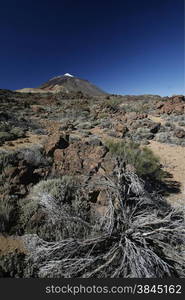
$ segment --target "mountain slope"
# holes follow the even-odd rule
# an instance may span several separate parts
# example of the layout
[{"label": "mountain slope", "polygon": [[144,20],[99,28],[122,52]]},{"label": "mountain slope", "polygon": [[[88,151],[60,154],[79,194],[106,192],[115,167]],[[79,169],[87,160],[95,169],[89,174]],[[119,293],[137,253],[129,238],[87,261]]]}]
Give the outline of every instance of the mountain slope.
[{"label": "mountain slope", "polygon": [[74,76],[68,73],[66,73],[66,74],[52,78],[48,81],[37,88],[29,88],[18,90],[16,91],[21,92],[28,92],[26,91],[33,92],[48,92],[57,93],[61,91],[66,93],[75,92],[79,92],[79,91],[86,95],[93,96],[102,96],[108,94],[99,88],[88,81]]},{"label": "mountain slope", "polygon": [[87,94],[91,96],[98,96],[106,94],[106,93],[99,88],[94,85],[87,80],[75,77],[67,73],[66,74],[62,76],[58,76],[51,79],[47,82],[43,84],[39,87],[41,89],[53,91],[57,91],[56,92],[61,90],[68,93],[69,92],[76,92],[80,91],[85,94]]}]

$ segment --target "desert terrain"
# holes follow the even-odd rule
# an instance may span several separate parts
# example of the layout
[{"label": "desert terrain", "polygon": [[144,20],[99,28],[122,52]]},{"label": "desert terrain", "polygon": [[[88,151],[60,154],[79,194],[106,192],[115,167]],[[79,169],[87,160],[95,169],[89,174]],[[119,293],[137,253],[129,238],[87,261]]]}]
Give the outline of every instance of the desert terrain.
[{"label": "desert terrain", "polygon": [[[101,277],[183,277],[185,269],[184,246],[184,219],[183,215],[185,196],[185,99],[183,95],[168,97],[161,97],[157,95],[124,96],[107,94],[87,81],[71,77],[67,79],[63,77],[55,78],[35,89],[23,89],[18,91],[0,90],[0,167],[1,171],[0,184],[0,277]],[[142,257],[146,259],[146,269],[143,265]],[[158,264],[158,271],[150,266]]]}]

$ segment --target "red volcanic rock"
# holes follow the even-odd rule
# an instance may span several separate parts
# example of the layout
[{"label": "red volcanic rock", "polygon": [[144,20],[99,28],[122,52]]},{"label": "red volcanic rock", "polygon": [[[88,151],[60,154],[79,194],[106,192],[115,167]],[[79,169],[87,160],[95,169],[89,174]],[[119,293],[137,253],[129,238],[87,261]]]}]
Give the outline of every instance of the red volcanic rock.
[{"label": "red volcanic rock", "polygon": [[145,113],[141,114],[139,114],[137,115],[137,119],[144,119],[148,117],[149,116]]},{"label": "red volcanic rock", "polygon": [[62,174],[79,174],[86,173],[86,174],[92,171],[96,172],[98,169],[101,163],[103,158],[107,152],[107,149],[103,146],[90,145],[85,143],[78,142],[76,143],[71,144],[65,149],[56,149],[54,152],[54,169],[57,173]]},{"label": "red volcanic rock", "polygon": [[166,103],[162,108],[160,112],[163,113],[170,114],[174,113],[179,114],[181,114],[185,112],[185,105],[181,103],[178,104],[174,103]]},{"label": "red volcanic rock", "polygon": [[127,133],[128,129],[124,124],[120,123],[116,123],[114,126],[114,129],[118,134],[119,135],[122,137],[125,137],[123,136]]},{"label": "red volcanic rock", "polygon": [[170,114],[174,113],[176,114],[180,114],[185,113],[185,105],[184,96],[175,96],[171,98],[169,98],[165,103],[164,101],[162,106],[156,107],[158,108],[160,113]]},{"label": "red volcanic rock", "polygon": [[8,196],[10,193],[17,194],[24,196],[26,195],[30,187],[34,184],[41,178],[47,176],[49,172],[49,167],[37,168],[31,165],[28,165],[25,161],[21,160],[19,161],[15,161],[15,166],[7,166],[4,170],[4,174],[6,177],[6,181],[9,185],[5,186],[4,194]]},{"label": "red volcanic rock", "polygon": [[64,149],[68,147],[69,145],[69,144],[66,137],[64,135],[64,138],[61,134],[57,133],[55,134],[54,134],[48,137],[48,138],[44,146],[45,151],[47,155],[52,155],[56,149]]},{"label": "red volcanic rock", "polygon": [[180,102],[185,101],[185,97],[182,95],[177,95],[179,96],[174,96],[171,98],[173,102],[180,103]]},{"label": "red volcanic rock", "polygon": [[36,113],[40,113],[44,112],[44,108],[38,105],[32,105],[31,107],[33,112]]},{"label": "red volcanic rock", "polygon": [[156,109],[160,109],[164,106],[164,102],[158,102],[156,105]]},{"label": "red volcanic rock", "polygon": [[137,119],[137,113],[135,112],[130,112],[125,114],[126,119],[132,121]]}]

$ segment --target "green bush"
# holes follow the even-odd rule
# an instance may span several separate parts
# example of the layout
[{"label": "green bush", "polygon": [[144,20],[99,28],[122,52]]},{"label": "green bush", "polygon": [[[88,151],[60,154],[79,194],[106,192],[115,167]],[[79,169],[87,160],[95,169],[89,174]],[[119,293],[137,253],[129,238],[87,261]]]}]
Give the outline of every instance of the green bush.
[{"label": "green bush", "polygon": [[167,132],[161,132],[157,134],[156,133],[155,140],[161,143],[169,143],[169,133]]},{"label": "green bush", "polygon": [[0,132],[0,142],[2,142],[2,143],[6,141],[9,141],[14,139],[13,134],[12,134],[8,132]]},{"label": "green bush", "polygon": [[105,119],[109,117],[109,114],[104,112],[102,114],[102,112],[98,114],[98,118],[101,119]]},{"label": "green bush", "polygon": [[80,129],[91,129],[93,127],[92,123],[88,122],[82,122],[84,123],[80,123],[77,127]]},{"label": "green bush", "polygon": [[150,128],[147,128],[143,127],[141,128],[137,128],[136,133],[138,135],[142,138],[140,139],[152,139],[154,136],[153,132],[152,134]]},{"label": "green bush", "polygon": [[178,126],[185,126],[185,121],[180,121],[179,123],[178,121]]},{"label": "green bush", "polygon": [[25,131],[18,127],[15,127],[10,130],[11,129],[7,126],[5,126],[1,125],[0,128],[0,142],[3,143],[6,141],[14,140],[20,138],[25,137]]},{"label": "green bush", "polygon": [[159,158],[155,156],[151,150],[145,147],[141,148],[139,148],[139,144],[138,144],[131,142],[125,142],[123,141],[117,142],[110,140],[106,141],[106,145],[113,156],[121,158],[126,164],[128,164],[132,165],[135,169],[138,176],[143,177],[150,177],[154,178],[158,180],[161,180],[163,176],[163,172],[160,167],[160,163]]},{"label": "green bush", "polygon": [[13,127],[15,128],[11,129],[10,133],[13,134],[14,138],[15,139],[25,137],[25,131],[18,127]]},{"label": "green bush", "polygon": [[0,132],[8,132],[9,130],[9,128],[8,124],[4,123],[5,122],[0,122]]}]

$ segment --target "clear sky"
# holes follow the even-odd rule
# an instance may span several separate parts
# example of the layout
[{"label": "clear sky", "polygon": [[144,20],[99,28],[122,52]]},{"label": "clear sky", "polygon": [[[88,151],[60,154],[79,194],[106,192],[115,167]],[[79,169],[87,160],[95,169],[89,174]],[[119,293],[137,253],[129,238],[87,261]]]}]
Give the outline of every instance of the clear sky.
[{"label": "clear sky", "polygon": [[13,89],[28,87],[36,87],[50,78],[67,72],[79,77],[89,80],[110,93],[123,94],[157,94],[161,95],[184,94],[184,0],[97,0],[27,0],[8,0],[1,1],[0,32],[0,88]]}]

